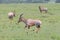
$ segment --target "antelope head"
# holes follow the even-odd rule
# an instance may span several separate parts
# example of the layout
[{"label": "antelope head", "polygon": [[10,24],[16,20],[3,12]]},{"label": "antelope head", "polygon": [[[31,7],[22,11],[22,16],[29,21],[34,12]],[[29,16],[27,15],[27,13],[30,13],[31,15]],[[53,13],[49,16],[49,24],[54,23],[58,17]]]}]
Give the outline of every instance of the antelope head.
[{"label": "antelope head", "polygon": [[18,23],[21,22],[23,17],[21,16],[24,14],[21,14],[19,18]]},{"label": "antelope head", "polygon": [[13,10],[14,15],[12,16],[15,16],[15,10]]}]

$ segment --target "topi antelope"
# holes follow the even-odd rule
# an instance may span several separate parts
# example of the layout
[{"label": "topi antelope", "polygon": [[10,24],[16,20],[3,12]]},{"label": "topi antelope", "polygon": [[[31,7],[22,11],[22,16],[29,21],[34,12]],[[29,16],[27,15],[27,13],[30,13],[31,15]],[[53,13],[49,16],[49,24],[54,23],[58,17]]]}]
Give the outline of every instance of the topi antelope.
[{"label": "topi antelope", "polygon": [[48,10],[48,9],[44,7],[40,6],[39,5],[39,9],[42,14],[43,10],[46,14]]},{"label": "topi antelope", "polygon": [[8,13],[8,18],[11,20],[13,20],[13,17],[15,17],[15,10],[13,11]]},{"label": "topi antelope", "polygon": [[21,22],[25,23],[25,28],[31,29],[30,28],[30,27],[35,26],[36,26],[36,30],[34,30],[32,31],[38,32],[40,28],[41,24],[41,21],[39,20],[27,19],[26,19],[23,17],[21,16],[24,14],[21,14],[19,18],[18,23]]}]

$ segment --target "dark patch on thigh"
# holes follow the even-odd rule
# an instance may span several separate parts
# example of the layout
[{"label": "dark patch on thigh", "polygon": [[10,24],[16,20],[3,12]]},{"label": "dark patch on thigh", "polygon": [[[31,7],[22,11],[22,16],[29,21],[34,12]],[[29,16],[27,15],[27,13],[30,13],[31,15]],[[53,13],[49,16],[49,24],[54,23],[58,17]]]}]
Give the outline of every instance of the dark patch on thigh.
[{"label": "dark patch on thigh", "polygon": [[40,28],[40,24],[41,23],[37,22],[35,24],[37,28]]},{"label": "dark patch on thigh", "polygon": [[40,28],[40,25],[35,26],[38,28]]},{"label": "dark patch on thigh", "polygon": [[9,16],[9,19],[13,19],[13,16]]}]

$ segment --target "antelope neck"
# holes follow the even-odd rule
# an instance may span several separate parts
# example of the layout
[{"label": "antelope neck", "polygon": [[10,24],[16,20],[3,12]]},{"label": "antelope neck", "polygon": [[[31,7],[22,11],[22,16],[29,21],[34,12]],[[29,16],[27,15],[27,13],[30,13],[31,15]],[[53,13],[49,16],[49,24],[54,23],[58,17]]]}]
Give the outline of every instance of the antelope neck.
[{"label": "antelope neck", "polygon": [[27,22],[27,19],[23,18],[22,19],[22,23],[23,21],[26,25]]}]

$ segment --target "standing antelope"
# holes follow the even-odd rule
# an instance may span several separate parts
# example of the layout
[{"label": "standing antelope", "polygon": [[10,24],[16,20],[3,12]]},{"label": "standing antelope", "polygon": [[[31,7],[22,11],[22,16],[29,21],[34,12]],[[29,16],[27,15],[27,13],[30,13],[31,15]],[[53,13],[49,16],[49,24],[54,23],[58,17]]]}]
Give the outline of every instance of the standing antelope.
[{"label": "standing antelope", "polygon": [[42,14],[43,10],[46,14],[48,10],[48,9],[42,6],[39,6],[39,9]]},{"label": "standing antelope", "polygon": [[8,13],[8,18],[11,20],[13,20],[13,17],[15,17],[15,10],[13,11]]},{"label": "standing antelope", "polygon": [[41,21],[39,20],[27,19],[26,19],[23,17],[21,16],[24,14],[21,14],[19,18],[18,23],[20,22],[24,22],[25,24],[25,28],[31,29],[30,28],[30,27],[35,26],[36,26],[37,29],[34,31],[38,32],[40,28],[41,24]]}]

